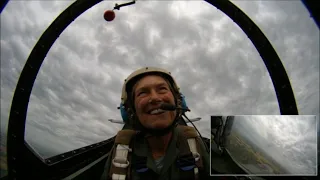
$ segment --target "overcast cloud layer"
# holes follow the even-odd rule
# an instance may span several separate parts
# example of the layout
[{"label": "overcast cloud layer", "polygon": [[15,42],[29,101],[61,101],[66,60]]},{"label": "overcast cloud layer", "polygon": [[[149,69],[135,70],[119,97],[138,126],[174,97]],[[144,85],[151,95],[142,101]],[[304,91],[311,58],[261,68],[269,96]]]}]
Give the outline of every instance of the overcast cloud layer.
[{"label": "overcast cloud layer", "polygon": [[[195,123],[205,137],[210,137],[209,123],[210,115],[224,115],[280,114],[275,93],[268,73],[257,51],[249,39],[235,23],[221,12],[204,1],[164,1],[138,2],[132,6],[123,8],[116,12],[116,19],[109,23],[103,20],[103,11],[113,8],[116,1],[104,1],[84,13],[78,18],[64,31],[48,53],[35,82],[30,100],[27,118],[26,139],[44,157],[50,156],[104,140],[114,135],[122,126],[106,121],[110,118],[120,119],[120,112],[116,109],[120,101],[120,94],[123,81],[131,72],[143,66],[155,66],[165,68],[172,72],[187,99],[187,103],[192,112],[187,115],[191,118],[201,117],[202,121]],[[300,115],[319,114],[319,31],[306,9],[300,1],[234,1],[238,6],[256,22],[275,48],[286,69],[293,87]],[[43,32],[64,9],[72,3],[71,1],[10,1],[1,15],[1,133],[6,132],[9,112],[14,90],[23,67],[32,49]]]}]

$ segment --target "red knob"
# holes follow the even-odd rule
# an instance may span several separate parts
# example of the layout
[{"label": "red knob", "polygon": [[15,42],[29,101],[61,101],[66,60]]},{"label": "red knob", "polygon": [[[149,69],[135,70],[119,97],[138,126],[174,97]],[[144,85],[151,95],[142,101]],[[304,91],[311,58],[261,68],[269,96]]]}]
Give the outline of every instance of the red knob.
[{"label": "red knob", "polygon": [[115,16],[115,14],[113,10],[109,10],[105,11],[104,15],[104,19],[107,21],[111,21],[114,20]]}]

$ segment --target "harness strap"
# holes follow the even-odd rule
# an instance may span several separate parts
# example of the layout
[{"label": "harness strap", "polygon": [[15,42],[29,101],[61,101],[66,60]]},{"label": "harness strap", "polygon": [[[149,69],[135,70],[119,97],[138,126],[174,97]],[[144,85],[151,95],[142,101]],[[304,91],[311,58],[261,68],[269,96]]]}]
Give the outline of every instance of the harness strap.
[{"label": "harness strap", "polygon": [[118,144],[116,147],[115,156],[112,161],[112,163],[115,167],[122,168],[126,168],[129,166],[129,162],[128,159],[127,161],[128,151],[132,151],[131,148],[130,150],[128,145],[126,145]]},{"label": "harness strap", "polygon": [[193,156],[195,160],[195,165],[196,163],[197,167],[194,168],[195,177],[196,175],[197,177],[199,173],[197,162],[199,161],[200,157],[200,155],[197,150],[196,139],[194,138],[191,138],[187,139],[187,140],[190,150],[191,151]]},{"label": "harness strap", "polygon": [[186,180],[190,179],[191,180],[195,179],[195,174],[194,170],[195,168],[195,164],[193,156],[189,149],[187,141],[184,135],[181,132],[178,137],[178,143],[177,143],[179,151],[180,151],[177,161],[177,166],[179,167],[180,171],[180,179]]},{"label": "harness strap", "polygon": [[[202,159],[199,153],[200,149],[199,144],[200,143],[198,134],[197,133],[193,127],[187,126],[178,126],[183,137],[187,139],[187,143],[189,148],[189,152],[191,152],[194,159],[194,160],[196,167],[194,167],[194,176],[196,180],[199,179],[199,168],[202,169],[203,167]],[[181,140],[183,141],[182,138]]]},{"label": "harness strap", "polygon": [[114,180],[123,180],[130,179],[130,175],[128,169],[130,168],[130,164],[131,158],[128,159],[128,155],[131,157],[130,155],[132,151],[132,150],[129,146],[132,138],[136,133],[136,131],[126,129],[128,130],[123,130],[119,131],[115,139],[115,145],[113,149],[112,160],[111,167],[109,172],[109,176]]},{"label": "harness strap", "polygon": [[[201,157],[201,154],[200,157],[198,161],[196,161],[197,168],[198,167],[201,169],[205,168],[203,166],[203,161]],[[196,148],[199,152],[200,150],[200,143],[202,143],[202,139],[201,141],[200,137],[196,137],[195,140],[197,143],[196,144]]]},{"label": "harness strap", "polygon": [[[178,125],[177,127],[180,132],[178,138],[178,146],[180,153],[179,158],[178,156],[177,164],[180,169],[181,173],[181,179],[199,179],[199,169],[201,170],[203,166],[202,159],[199,153],[199,137],[197,133],[194,128],[187,126],[182,126]],[[132,137],[137,134],[137,131],[127,129],[119,131],[117,135],[115,140],[115,144],[112,151],[112,161],[109,173],[109,177],[113,180],[125,180],[130,179],[130,170],[131,166],[132,150],[130,147],[132,146],[131,141]],[[141,167],[136,170],[143,172],[147,171],[147,168]]]}]

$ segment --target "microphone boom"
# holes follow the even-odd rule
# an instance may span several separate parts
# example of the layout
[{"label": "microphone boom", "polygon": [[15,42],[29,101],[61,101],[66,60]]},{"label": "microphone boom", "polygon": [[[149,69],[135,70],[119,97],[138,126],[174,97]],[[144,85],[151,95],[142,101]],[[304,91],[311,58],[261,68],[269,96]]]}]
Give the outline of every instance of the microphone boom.
[{"label": "microphone boom", "polygon": [[181,108],[177,107],[174,105],[167,103],[162,103],[160,107],[160,109],[169,111],[173,111],[179,109],[186,111],[191,111],[187,108]]}]

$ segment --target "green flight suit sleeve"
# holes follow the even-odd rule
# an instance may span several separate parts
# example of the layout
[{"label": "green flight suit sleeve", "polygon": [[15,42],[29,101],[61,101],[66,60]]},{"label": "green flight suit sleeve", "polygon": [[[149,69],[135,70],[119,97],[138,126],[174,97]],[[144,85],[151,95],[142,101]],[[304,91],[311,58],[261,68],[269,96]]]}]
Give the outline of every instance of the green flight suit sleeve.
[{"label": "green flight suit sleeve", "polygon": [[108,175],[110,170],[111,163],[113,151],[114,151],[114,146],[109,153],[108,158],[105,164],[103,172],[101,176],[100,180],[106,180],[108,179]]}]

